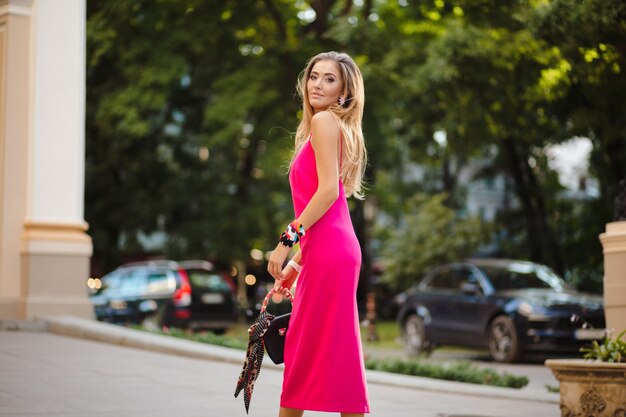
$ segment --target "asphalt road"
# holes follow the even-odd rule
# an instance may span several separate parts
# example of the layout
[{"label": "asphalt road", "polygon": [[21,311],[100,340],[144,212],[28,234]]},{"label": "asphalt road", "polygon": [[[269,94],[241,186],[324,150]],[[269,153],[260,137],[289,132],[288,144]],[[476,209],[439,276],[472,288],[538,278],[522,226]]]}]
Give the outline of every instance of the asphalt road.
[{"label": "asphalt road", "polygon": [[[199,417],[214,416],[245,416],[242,398],[233,398],[233,389],[242,366],[233,363],[185,357],[42,332],[0,331],[0,417],[40,417],[165,416]],[[558,404],[533,401],[441,392],[371,383],[369,387],[372,416],[395,417],[556,417],[560,414]],[[272,416],[277,414],[282,375],[281,370],[264,368],[256,385],[251,408],[250,416]],[[307,412],[306,416],[323,416],[332,414]]]}]

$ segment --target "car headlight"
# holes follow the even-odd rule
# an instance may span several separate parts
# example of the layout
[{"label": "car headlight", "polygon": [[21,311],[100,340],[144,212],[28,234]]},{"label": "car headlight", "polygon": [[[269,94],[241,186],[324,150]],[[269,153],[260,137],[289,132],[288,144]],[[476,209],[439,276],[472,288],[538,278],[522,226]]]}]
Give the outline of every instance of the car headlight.
[{"label": "car headlight", "polygon": [[541,308],[534,306],[527,302],[521,302],[517,308],[518,312],[526,317],[530,321],[546,321],[551,320],[549,316],[545,314],[545,311]]}]

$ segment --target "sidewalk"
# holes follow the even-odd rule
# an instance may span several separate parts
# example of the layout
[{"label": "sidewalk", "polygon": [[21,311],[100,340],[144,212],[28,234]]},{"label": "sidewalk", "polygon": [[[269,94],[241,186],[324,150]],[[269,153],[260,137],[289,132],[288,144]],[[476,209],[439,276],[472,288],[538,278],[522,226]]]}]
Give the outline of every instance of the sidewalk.
[{"label": "sidewalk", "polygon": [[[0,416],[230,416],[245,415],[242,398],[233,398],[235,383],[241,369],[244,352],[175,339],[71,317],[47,317],[41,326],[32,325],[30,330],[45,331],[0,331]],[[372,416],[493,417],[559,416],[558,395],[540,392],[488,387],[368,371],[368,377]],[[251,416],[276,416],[282,376],[280,367],[267,360],[257,382],[251,406]],[[321,416],[333,414],[308,412],[304,415]]]}]

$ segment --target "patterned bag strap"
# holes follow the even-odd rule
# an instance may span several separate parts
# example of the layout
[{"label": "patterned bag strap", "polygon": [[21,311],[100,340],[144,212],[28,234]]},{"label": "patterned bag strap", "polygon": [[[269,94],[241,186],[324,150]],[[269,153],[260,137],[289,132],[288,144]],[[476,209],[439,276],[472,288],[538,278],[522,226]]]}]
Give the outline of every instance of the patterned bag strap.
[{"label": "patterned bag strap", "polygon": [[265,297],[260,311],[261,313],[265,311],[269,302],[269,301],[273,294],[278,293],[276,294],[280,294],[287,299],[291,301],[292,305],[293,304],[294,298],[288,288],[283,287],[279,290],[272,288]]}]

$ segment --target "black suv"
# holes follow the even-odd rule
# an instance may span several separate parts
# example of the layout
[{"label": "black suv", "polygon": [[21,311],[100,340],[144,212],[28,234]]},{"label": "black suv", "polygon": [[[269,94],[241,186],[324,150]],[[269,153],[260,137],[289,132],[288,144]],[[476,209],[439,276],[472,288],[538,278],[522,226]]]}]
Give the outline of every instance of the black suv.
[{"label": "black suv", "polygon": [[123,265],[103,277],[101,289],[90,297],[98,320],[116,323],[128,323],[141,324],[149,328],[174,327],[195,329],[209,329],[220,333],[238,321],[239,312],[236,300],[234,283],[228,278],[215,271],[212,264],[206,261],[150,261]]}]

